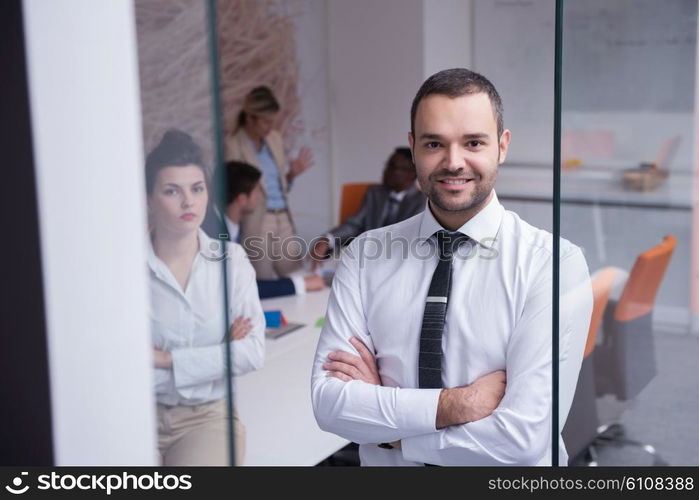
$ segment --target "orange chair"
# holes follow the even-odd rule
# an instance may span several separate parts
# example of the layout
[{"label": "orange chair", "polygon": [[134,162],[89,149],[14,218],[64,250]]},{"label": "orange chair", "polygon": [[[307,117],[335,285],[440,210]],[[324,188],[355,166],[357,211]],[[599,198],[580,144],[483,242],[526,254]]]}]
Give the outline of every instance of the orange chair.
[{"label": "orange chair", "polygon": [[588,335],[584,354],[584,358],[588,357],[594,349],[598,331],[602,321],[604,313],[606,309],[617,272],[614,268],[608,267],[598,272],[592,282],[593,294],[593,307]]},{"label": "orange chair", "polygon": [[664,241],[639,255],[631,272],[614,314],[616,320],[624,322],[635,320],[652,312],[656,296],[665,273],[676,244],[676,238],[669,235],[664,237]]},{"label": "orange chair", "polygon": [[611,308],[605,315],[603,322],[604,337],[596,355],[597,395],[614,394],[619,400],[629,400],[636,396],[650,381],[656,375],[655,350],[652,333],[652,314],[655,300],[676,244],[676,238],[666,235],[663,242],[638,255],[618,302],[610,301]]},{"label": "orange chair", "polygon": [[[640,254],[637,259],[630,273],[618,302],[611,300],[603,318],[603,340],[594,350],[595,381],[596,393],[598,397],[610,394],[623,403],[638,395],[656,375],[655,349],[652,325],[652,315],[656,297],[676,245],[676,239],[672,236],[665,236],[663,242]],[[639,447],[653,457],[653,465],[667,465],[660,457],[653,446],[626,437],[624,428],[620,422],[614,421],[600,426],[597,430],[597,436],[588,448],[594,457],[595,446],[611,443],[618,445],[629,445]]]},{"label": "orange chair", "polygon": [[344,223],[347,218],[359,211],[365,196],[367,189],[371,186],[375,185],[375,183],[348,183],[343,185],[342,189],[339,220],[340,224]]},{"label": "orange chair", "polygon": [[617,274],[617,270],[610,267],[598,271],[592,281],[593,299],[593,307],[583,359],[572,404],[562,434],[571,461],[586,452],[586,460],[590,465],[595,463],[595,451],[589,447],[597,436],[599,421],[595,405],[595,383],[594,362],[591,356],[595,349],[597,334],[602,321]]},{"label": "orange chair", "polygon": [[[627,279],[618,301],[609,300],[610,291],[617,280],[617,271],[613,268],[606,268],[599,272],[593,281],[593,312],[582,366],[568,420],[563,430],[563,437],[572,462],[585,453],[587,465],[597,465],[597,446],[613,443],[640,447],[653,457],[654,465],[666,465],[653,446],[626,438],[623,426],[617,421],[600,425],[597,410],[597,397],[611,394],[621,401],[626,401],[636,396],[656,375],[655,350],[652,332],[652,314],[655,300],[676,244],[674,236],[666,236],[662,242],[639,255]],[[597,334],[601,323],[603,327],[602,343],[597,343]]]}]

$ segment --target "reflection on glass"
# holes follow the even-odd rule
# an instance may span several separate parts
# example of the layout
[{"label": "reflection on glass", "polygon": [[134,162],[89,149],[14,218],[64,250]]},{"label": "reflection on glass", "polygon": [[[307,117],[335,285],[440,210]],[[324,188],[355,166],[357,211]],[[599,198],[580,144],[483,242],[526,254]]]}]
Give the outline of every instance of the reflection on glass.
[{"label": "reflection on glass", "polygon": [[211,296],[220,273],[208,266],[198,253],[209,248],[210,240],[198,234],[198,228],[206,212],[208,193],[206,176],[202,163],[200,150],[188,134],[174,130],[167,132],[158,146],[148,155],[146,163],[146,182],[151,233],[148,263],[151,295],[151,332],[154,348],[159,448],[162,463],[166,465],[193,464],[225,464],[229,458],[222,384],[217,386],[208,382],[212,375],[219,379],[224,374],[216,352],[205,353],[206,346],[216,346],[224,329],[220,297]]},{"label": "reflection on glass", "polygon": [[[555,1],[543,0],[535,2],[493,2],[489,0],[475,0],[474,5],[474,67],[485,74],[495,82],[503,98],[506,127],[512,131],[512,140],[505,163],[499,169],[496,187],[498,196],[505,208],[515,213],[523,220],[535,227],[553,233],[553,138],[554,42]],[[574,341],[585,335],[586,323],[591,307],[591,293],[586,263],[578,240],[572,235],[564,233],[560,245],[560,262],[555,264],[563,268],[559,285],[563,299],[560,305],[558,396],[560,400],[558,430],[559,434],[565,422],[566,408],[572,400],[583,346]],[[567,452],[558,436],[558,464],[567,462]],[[547,350],[553,351],[551,320],[552,311],[548,308],[548,339]],[[553,365],[549,365],[548,377],[540,382],[540,386],[553,387]],[[551,260],[545,272],[551,287],[554,262]],[[553,399],[549,391],[547,402],[553,415]],[[546,249],[551,253],[553,240],[549,240]]]},{"label": "reflection on glass", "polygon": [[563,34],[563,70],[561,232],[583,245],[593,281],[594,306],[578,383],[564,435],[573,464],[626,465],[697,465],[695,453],[699,440],[692,424],[699,395],[691,382],[699,348],[699,340],[693,330],[692,290],[697,290],[696,268],[698,251],[693,246],[694,219],[694,115],[697,2],[677,0],[676,2],[579,0],[565,3]]},{"label": "reflection on glass", "polygon": [[[153,340],[160,458],[164,465],[225,465],[229,463],[229,441],[225,397],[227,393],[225,345],[233,342],[233,374],[237,375],[260,368],[264,359],[264,320],[255,285],[254,273],[241,248],[209,238],[200,228],[208,209],[209,185],[200,149],[187,133],[171,129],[146,159],[146,183],[151,230],[148,262],[151,297],[151,332]],[[242,463],[244,455],[244,430],[234,411],[236,463]]]},{"label": "reflection on glass", "polygon": [[290,187],[297,177],[311,167],[313,162],[311,150],[303,146],[297,158],[287,161],[282,137],[275,127],[281,107],[272,91],[267,86],[257,86],[246,94],[233,132],[226,142],[226,153],[228,158],[253,165],[261,171],[261,201],[241,216],[241,240],[251,254],[261,248],[265,251],[251,261],[260,280],[271,280],[287,276],[303,268],[302,247],[294,241],[295,232],[287,201]]},{"label": "reflection on glass", "polygon": [[136,0],[135,5],[137,23],[148,214],[149,243],[147,269],[150,286],[150,310],[158,425],[158,454],[163,465],[224,465],[245,463],[245,432],[236,412],[229,413],[231,377],[261,368],[264,360],[264,319],[255,284],[254,272],[241,247],[217,239],[223,231],[214,230],[212,238],[201,229],[204,219],[223,229],[223,223],[213,205],[213,195],[219,188],[210,180],[219,144],[212,107],[211,62],[209,26],[206,2],[177,2],[154,0]]},{"label": "reflection on glass", "polygon": [[346,440],[321,432],[313,418],[308,391],[309,364],[328,300],[329,291],[321,276],[312,272],[309,262],[304,260],[307,242],[326,227],[333,209],[330,205],[331,177],[328,124],[329,108],[327,81],[327,3],[322,0],[276,0],[261,2],[242,0],[217,0],[216,5],[218,52],[220,62],[221,114],[223,118],[223,152],[227,183],[218,218],[224,224],[203,225],[210,236],[217,236],[223,229],[230,239],[244,247],[256,272],[258,290],[266,312],[268,357],[262,370],[237,378],[235,396],[238,409],[246,424],[248,441],[246,463],[252,465],[315,465],[348,444]]}]

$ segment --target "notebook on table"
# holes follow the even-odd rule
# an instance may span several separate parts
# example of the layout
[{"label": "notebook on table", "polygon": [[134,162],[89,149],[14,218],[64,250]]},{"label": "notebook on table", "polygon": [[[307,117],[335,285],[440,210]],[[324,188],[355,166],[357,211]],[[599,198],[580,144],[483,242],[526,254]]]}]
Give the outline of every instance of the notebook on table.
[{"label": "notebook on table", "polygon": [[304,327],[306,325],[299,323],[288,323],[285,325],[273,328],[266,328],[266,337],[268,338],[275,339],[300,328]]}]

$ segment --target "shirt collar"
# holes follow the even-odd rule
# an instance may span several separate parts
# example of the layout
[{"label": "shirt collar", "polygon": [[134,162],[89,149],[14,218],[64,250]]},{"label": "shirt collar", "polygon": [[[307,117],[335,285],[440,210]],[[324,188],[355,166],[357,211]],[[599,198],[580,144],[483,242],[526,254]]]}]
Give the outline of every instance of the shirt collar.
[{"label": "shirt collar", "polygon": [[[173,274],[169,272],[165,273],[166,265],[157,256],[154,251],[150,232],[147,239],[147,262],[148,266],[157,277],[163,281],[167,280],[166,276]],[[203,249],[207,249],[211,248],[210,242],[212,241],[200,227],[198,230],[199,252],[195,258],[192,266],[194,267],[199,259]]]},{"label": "shirt collar", "polygon": [[149,231],[147,239],[147,263],[149,268],[159,277],[161,277],[160,268],[162,261],[155,255],[153,247],[152,238],[152,231]]},{"label": "shirt collar", "polygon": [[408,188],[403,190],[403,191],[398,192],[391,190],[389,192],[389,196],[394,199],[395,199],[400,202],[402,202],[406,196],[407,196],[417,189],[414,185]]},{"label": "shirt collar", "polygon": [[228,239],[231,241],[236,241],[239,233],[239,224],[232,221],[225,213],[224,215],[225,221],[227,229],[228,229],[229,237]]},{"label": "shirt collar", "polygon": [[258,151],[255,141],[246,133],[245,132],[245,136],[248,141],[250,147],[253,152],[257,155],[259,155],[263,153],[267,147],[267,144],[266,139],[262,138],[262,144],[260,150]]},{"label": "shirt collar", "polygon": [[[471,219],[457,230],[464,234],[482,246],[489,248],[493,246],[500,227],[504,212],[504,208],[500,203],[494,190],[493,195],[491,199],[485,207]],[[436,232],[444,229],[434,216],[430,208],[428,200],[425,209],[422,214],[422,220],[420,226],[420,240],[426,243],[432,235]]]}]

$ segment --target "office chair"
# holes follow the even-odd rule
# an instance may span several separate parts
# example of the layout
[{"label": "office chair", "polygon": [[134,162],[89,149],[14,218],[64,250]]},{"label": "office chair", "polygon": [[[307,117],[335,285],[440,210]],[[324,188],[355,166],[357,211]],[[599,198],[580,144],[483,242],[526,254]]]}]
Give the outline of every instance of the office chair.
[{"label": "office chair", "polygon": [[371,186],[375,185],[375,183],[347,183],[343,185],[342,190],[340,208],[340,215],[339,219],[340,224],[344,223],[347,218],[356,213],[360,209],[366,193],[367,189]]},{"label": "office chair", "polygon": [[[656,375],[655,347],[653,338],[652,315],[656,297],[676,244],[676,239],[672,236],[665,236],[663,242],[647,250],[639,255],[631,271],[618,301],[610,300],[608,307],[603,316],[603,335],[602,342],[596,346],[594,356],[596,396],[600,397],[610,395],[622,402],[629,401],[638,395]],[[594,444],[638,445],[653,457],[655,465],[665,465],[664,461],[658,456],[653,446],[626,438],[624,428],[617,420],[600,426]]]},{"label": "office chair", "polygon": [[676,239],[672,236],[665,236],[664,241],[639,255],[631,271],[618,302],[610,301],[613,307],[604,317],[604,336],[597,364],[597,395],[614,394],[621,400],[629,400],[636,396],[650,381],[656,374],[655,352],[652,334],[652,312],[658,291],[676,244]]},{"label": "office chair", "polygon": [[596,398],[594,364],[593,354],[595,349],[597,336],[609,299],[612,288],[618,276],[618,272],[615,268],[607,267],[597,272],[592,278],[593,300],[593,308],[581,366],[574,396],[567,419],[563,428],[562,435],[571,463],[582,456],[588,465],[597,465],[597,452],[591,444],[598,435],[599,420],[596,407]]}]

